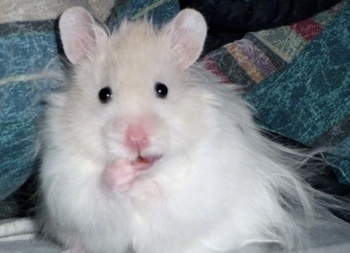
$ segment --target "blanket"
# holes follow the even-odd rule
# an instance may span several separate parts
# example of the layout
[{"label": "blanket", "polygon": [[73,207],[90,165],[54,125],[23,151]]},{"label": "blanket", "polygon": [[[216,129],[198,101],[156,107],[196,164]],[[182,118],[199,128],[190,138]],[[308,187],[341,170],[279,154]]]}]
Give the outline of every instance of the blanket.
[{"label": "blanket", "polygon": [[245,91],[245,97],[253,106],[256,110],[256,118],[263,128],[294,140],[308,147],[319,148],[328,148],[324,155],[326,160],[334,169],[341,183],[350,185],[350,115],[350,6],[349,1],[343,1],[342,3],[309,19],[283,27],[248,34],[241,40],[229,44],[207,55],[203,60],[214,73],[221,75],[224,81],[240,84]]}]

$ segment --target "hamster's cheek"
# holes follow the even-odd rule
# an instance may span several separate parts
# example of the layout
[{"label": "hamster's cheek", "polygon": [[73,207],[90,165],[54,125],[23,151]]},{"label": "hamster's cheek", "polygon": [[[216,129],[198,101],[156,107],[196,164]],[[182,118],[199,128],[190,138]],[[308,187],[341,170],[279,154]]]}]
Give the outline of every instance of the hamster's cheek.
[{"label": "hamster's cheek", "polygon": [[124,142],[124,136],[121,130],[120,129],[115,127],[115,123],[111,122],[108,122],[103,128],[101,137],[104,144],[106,156],[107,156],[107,160],[113,160],[116,158],[125,158],[128,156],[128,152],[125,147]]}]

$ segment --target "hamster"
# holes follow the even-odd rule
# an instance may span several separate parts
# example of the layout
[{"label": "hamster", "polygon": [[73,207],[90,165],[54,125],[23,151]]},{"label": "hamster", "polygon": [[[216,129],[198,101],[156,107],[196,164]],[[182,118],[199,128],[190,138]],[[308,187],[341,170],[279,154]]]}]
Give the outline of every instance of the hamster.
[{"label": "hamster", "polygon": [[81,7],[73,7],[64,12],[58,22],[64,51],[73,68],[68,76],[65,89],[50,96],[42,134],[43,151],[40,178],[43,200],[41,214],[45,232],[64,246],[67,252],[84,253],[206,253],[229,252],[261,252],[264,245],[276,244],[287,250],[293,248],[301,234],[300,224],[315,212],[314,192],[296,172],[304,158],[294,151],[268,140],[254,122],[252,109],[242,98],[236,86],[221,84],[219,78],[208,72],[198,61],[206,36],[207,26],[202,14],[192,9],[181,10],[171,21],[161,27],[155,27],[148,20],[126,21],[112,34],[95,22],[91,14]]}]

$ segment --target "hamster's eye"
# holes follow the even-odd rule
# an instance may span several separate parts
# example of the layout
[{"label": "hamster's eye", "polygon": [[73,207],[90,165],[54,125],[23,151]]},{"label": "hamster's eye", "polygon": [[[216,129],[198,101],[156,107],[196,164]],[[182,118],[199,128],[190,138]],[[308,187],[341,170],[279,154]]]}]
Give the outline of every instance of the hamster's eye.
[{"label": "hamster's eye", "polygon": [[105,87],[100,90],[98,95],[101,102],[102,103],[108,103],[112,98],[112,91],[110,87]]},{"label": "hamster's eye", "polygon": [[166,98],[166,97],[168,93],[168,89],[166,85],[162,83],[158,82],[155,85],[155,91],[158,98],[162,98],[162,99]]}]

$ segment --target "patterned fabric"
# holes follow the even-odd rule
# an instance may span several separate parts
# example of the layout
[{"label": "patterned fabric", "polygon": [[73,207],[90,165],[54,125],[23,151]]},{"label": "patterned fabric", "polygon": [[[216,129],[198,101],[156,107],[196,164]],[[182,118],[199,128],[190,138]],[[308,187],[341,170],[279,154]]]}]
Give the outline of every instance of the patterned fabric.
[{"label": "patterned fabric", "polygon": [[109,19],[107,23],[110,28],[116,27],[119,25],[120,21],[124,19],[133,20],[137,19],[146,15],[148,17],[152,17],[152,21],[156,24],[161,24],[170,19],[174,15],[176,10],[179,10],[178,1],[172,0],[148,0],[144,1],[136,0],[129,0],[127,1],[117,1],[113,9]]},{"label": "patterned fabric", "polygon": [[[6,23],[0,24],[0,161],[0,219],[12,216],[20,211],[19,200],[16,190],[26,182],[38,166],[39,161],[35,157],[37,133],[38,133],[40,116],[44,107],[43,101],[48,94],[60,86],[61,72],[61,66],[57,46],[57,38],[55,32],[55,20],[59,12],[73,5],[80,5],[96,11],[102,19],[109,13],[105,23],[112,25],[117,25],[120,19],[126,16],[134,18],[140,17],[149,11],[155,23],[164,21],[178,12],[179,6],[177,0],[149,0],[145,1],[135,0],[124,1],[114,0],[115,5],[109,8],[109,0],[104,0],[103,3],[108,4],[107,8],[101,8],[101,1],[92,0],[58,1],[49,0],[39,5],[46,10],[45,17],[50,13],[52,19],[43,20],[39,15],[36,20],[32,20],[33,16],[20,13],[20,17],[8,14],[0,19]],[[19,1],[8,0],[0,3],[0,12],[6,10],[17,10],[13,7]],[[29,10],[31,6],[38,7],[37,0],[25,1],[30,6],[26,8],[21,0],[19,4],[22,10]],[[53,4],[50,10],[49,3]],[[17,22],[8,22],[13,20]]]},{"label": "patterned fabric", "polygon": [[0,23],[6,23],[23,22],[45,20],[55,19],[66,9],[73,6],[81,6],[89,10],[100,22],[104,22],[108,17],[113,6],[114,6],[115,2],[119,2],[120,0],[50,0],[29,0],[25,1],[25,5],[23,0],[2,0],[0,3]]},{"label": "patterned fabric", "polygon": [[311,147],[329,147],[326,156],[328,163],[333,166],[341,183],[350,184],[350,130],[350,6],[349,1],[344,1],[333,8],[314,17],[289,26],[247,34],[242,40],[229,44],[218,50],[208,55],[203,59],[215,73],[222,75],[224,79],[243,85],[246,91],[246,99],[257,109],[257,119],[264,128],[292,139]]},{"label": "patterned fabric", "polygon": [[300,54],[303,50],[323,29],[338,13],[343,8],[344,2],[334,7],[311,18],[288,26],[283,26],[278,28],[249,33],[242,39],[226,45],[210,53],[203,57],[204,63],[211,65],[207,67],[216,69],[216,74],[221,74],[223,78],[230,82],[236,83],[249,88],[253,88],[259,83],[276,72],[284,69],[292,62],[294,58]]},{"label": "patterned fabric", "polygon": [[341,1],[339,0],[180,0],[181,6],[189,6],[200,10],[206,19],[210,28],[206,42],[205,51],[207,53],[224,45],[240,39],[249,31],[260,31],[264,29],[269,29],[287,25],[303,20],[330,8]]}]

